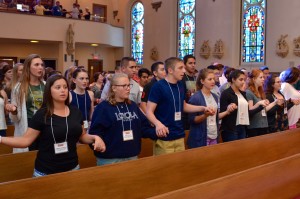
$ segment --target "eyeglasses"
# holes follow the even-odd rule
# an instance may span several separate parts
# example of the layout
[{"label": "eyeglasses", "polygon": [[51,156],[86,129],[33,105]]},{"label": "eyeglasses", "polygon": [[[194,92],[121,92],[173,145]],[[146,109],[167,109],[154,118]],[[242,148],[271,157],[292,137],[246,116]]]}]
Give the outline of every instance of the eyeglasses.
[{"label": "eyeglasses", "polygon": [[130,88],[131,89],[133,85],[134,84],[126,84],[122,85],[113,85],[116,86],[123,87],[123,89],[127,89]]}]

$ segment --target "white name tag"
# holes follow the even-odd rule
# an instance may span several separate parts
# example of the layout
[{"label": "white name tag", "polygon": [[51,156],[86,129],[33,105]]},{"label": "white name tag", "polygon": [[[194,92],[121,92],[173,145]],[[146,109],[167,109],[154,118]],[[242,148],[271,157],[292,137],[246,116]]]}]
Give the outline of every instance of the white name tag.
[{"label": "white name tag", "polygon": [[87,129],[89,126],[88,121],[86,120],[82,123],[84,124],[84,128]]},{"label": "white name tag", "polygon": [[216,120],[215,116],[210,116],[206,119],[208,119],[208,125],[210,126],[212,126],[216,125]]},{"label": "white name tag", "polygon": [[68,147],[67,142],[62,142],[60,143],[54,144],[55,154],[67,153],[68,151]]},{"label": "white name tag", "polygon": [[264,108],[261,112],[262,114],[262,116],[266,116],[266,112]]},{"label": "white name tag", "polygon": [[175,121],[180,121],[181,119],[181,112],[175,112]]},{"label": "white name tag", "polygon": [[123,131],[123,141],[126,141],[133,140],[133,134],[132,130],[126,130],[128,131]]}]

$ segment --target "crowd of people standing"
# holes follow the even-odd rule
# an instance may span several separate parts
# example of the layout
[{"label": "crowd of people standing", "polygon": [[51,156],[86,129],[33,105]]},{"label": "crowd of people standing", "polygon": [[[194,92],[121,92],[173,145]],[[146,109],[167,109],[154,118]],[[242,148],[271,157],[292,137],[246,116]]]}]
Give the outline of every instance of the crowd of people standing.
[{"label": "crowd of people standing", "polygon": [[[0,143],[14,147],[14,152],[24,152],[30,150],[38,150],[33,176],[41,176],[59,172],[79,169],[76,147],[77,142],[91,145],[97,160],[97,165],[102,165],[137,159],[141,149],[141,138],[149,138],[153,140],[153,149],[154,155],[166,154],[185,150],[185,130],[190,130],[187,142],[188,149],[216,144],[221,140],[225,142],[263,135],[295,128],[300,117],[300,94],[294,86],[299,81],[300,71],[297,67],[288,68],[279,75],[271,74],[268,67],[257,68],[249,71],[226,67],[221,64],[213,64],[198,71],[196,69],[196,58],[192,55],[186,55],[183,60],[176,57],[170,57],[164,62],[154,62],[150,71],[146,68],[139,68],[134,58],[130,57],[123,57],[120,66],[115,67],[115,74],[100,72],[94,74],[94,82],[89,82],[89,75],[83,66],[71,67],[66,71],[63,77],[60,72],[45,69],[42,58],[38,55],[34,54],[28,56],[23,64],[19,63],[12,66],[6,63],[0,63]],[[6,123],[11,120],[15,128],[14,137],[5,137]]]}]

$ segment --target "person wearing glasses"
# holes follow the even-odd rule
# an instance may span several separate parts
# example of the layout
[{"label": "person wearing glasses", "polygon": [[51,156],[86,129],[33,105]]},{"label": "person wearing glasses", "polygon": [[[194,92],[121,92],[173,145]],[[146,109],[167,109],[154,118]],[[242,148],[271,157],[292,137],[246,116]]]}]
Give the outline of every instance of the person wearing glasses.
[{"label": "person wearing glasses", "polygon": [[110,89],[108,95],[108,99],[96,106],[92,119],[89,134],[93,135],[97,135],[102,138],[106,146],[106,151],[102,153],[94,151],[94,155],[96,156],[98,166],[131,160],[136,159],[141,150],[141,138],[146,137],[156,139],[155,129],[150,124],[145,116],[139,108],[136,103],[129,99],[130,91],[133,85],[131,84],[127,75],[123,73],[119,73],[114,75],[111,80]]},{"label": "person wearing glasses", "polygon": [[290,98],[288,101],[285,100],[284,95],[280,92],[281,86],[281,82],[280,78],[276,75],[269,75],[265,81],[264,86],[264,90],[266,94],[266,98],[269,100],[270,104],[275,103],[275,104],[267,113],[268,122],[269,130],[270,133],[281,131],[288,130],[289,126],[288,125],[288,118],[287,113],[290,108],[294,105]]},{"label": "person wearing glasses", "polygon": [[141,102],[141,97],[139,84],[135,81],[134,82],[133,77],[137,72],[137,65],[135,59],[131,57],[123,57],[121,61],[121,71],[126,74],[127,74],[130,80],[130,84],[132,84],[132,89],[131,87],[130,92],[129,99],[139,105]]},{"label": "person wearing glasses", "polygon": [[[22,77],[18,83],[14,87],[11,94],[11,104],[6,104],[6,110],[10,113],[10,117],[15,126],[14,135],[15,137],[19,137],[23,135],[26,131],[29,122],[34,115],[41,106],[43,101],[43,95],[45,86],[42,80],[44,68],[44,64],[40,56],[36,54],[31,54],[25,59],[23,72]],[[29,150],[38,150],[38,139],[29,146]],[[13,151],[15,153],[28,151],[28,148],[14,148]]]}]

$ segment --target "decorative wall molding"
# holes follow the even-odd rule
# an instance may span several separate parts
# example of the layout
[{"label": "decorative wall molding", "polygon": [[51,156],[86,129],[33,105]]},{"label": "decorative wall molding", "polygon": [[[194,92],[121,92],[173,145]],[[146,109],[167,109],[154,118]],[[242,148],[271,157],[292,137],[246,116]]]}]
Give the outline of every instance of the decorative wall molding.
[{"label": "decorative wall molding", "polygon": [[286,43],[286,39],[288,35],[288,34],[284,35],[281,35],[280,38],[277,43],[276,48],[276,54],[279,56],[283,58],[286,57],[289,51],[289,47],[287,41]]},{"label": "decorative wall molding", "polygon": [[220,39],[218,40],[217,40],[214,46],[214,50],[212,54],[213,54],[213,56],[219,59],[221,59],[223,57],[224,53],[224,47],[223,47],[224,45],[222,40]]},{"label": "decorative wall molding", "polygon": [[161,1],[159,2],[155,2],[151,3],[153,9],[155,9],[156,13],[161,6],[162,2]]},{"label": "decorative wall molding", "polygon": [[296,56],[300,57],[300,36],[298,37],[293,40],[294,46],[293,52]]},{"label": "decorative wall molding", "polygon": [[210,55],[210,51],[209,40],[205,40],[201,46],[200,51],[200,56],[204,58],[204,59],[208,59]]},{"label": "decorative wall molding", "polygon": [[151,50],[150,58],[154,61],[157,61],[159,57],[159,55],[158,51],[156,47],[153,47]]}]

